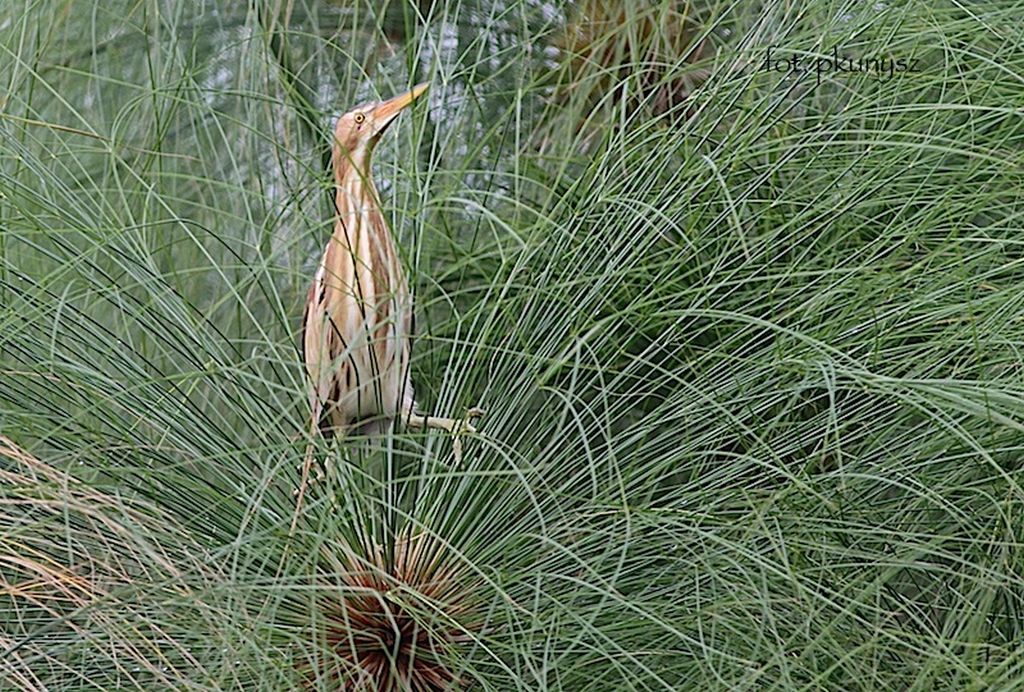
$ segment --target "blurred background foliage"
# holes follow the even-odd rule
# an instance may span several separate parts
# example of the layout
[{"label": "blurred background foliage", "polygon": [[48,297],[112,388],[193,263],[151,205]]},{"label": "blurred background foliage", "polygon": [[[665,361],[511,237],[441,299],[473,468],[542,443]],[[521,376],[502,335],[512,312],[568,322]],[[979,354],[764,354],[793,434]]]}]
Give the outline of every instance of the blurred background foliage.
[{"label": "blurred background foliage", "polygon": [[[350,635],[394,629],[395,619],[361,620],[363,607],[393,614],[419,633],[396,645],[392,673],[419,665],[435,679],[472,689],[1016,689],[1024,682],[1021,452],[1024,435],[1021,217],[1024,210],[1024,3],[1014,0],[980,4],[811,0],[806,2],[454,0],[216,2],[20,0],[0,8],[0,666],[2,686],[23,689],[269,689],[358,687]],[[455,414],[479,402],[489,413],[461,468],[451,466],[450,440],[398,431],[376,445],[322,445],[331,470],[289,538],[295,470],[304,446],[305,386],[297,348],[301,305],[331,224],[328,158],[332,120],[358,102],[385,97],[426,80],[431,94],[387,134],[376,154],[376,180],[418,298],[413,374],[425,410]],[[914,71],[801,74],[765,68],[766,58],[828,59],[834,50],[851,59],[912,60]],[[401,648],[411,641],[438,645],[430,655]]]}]

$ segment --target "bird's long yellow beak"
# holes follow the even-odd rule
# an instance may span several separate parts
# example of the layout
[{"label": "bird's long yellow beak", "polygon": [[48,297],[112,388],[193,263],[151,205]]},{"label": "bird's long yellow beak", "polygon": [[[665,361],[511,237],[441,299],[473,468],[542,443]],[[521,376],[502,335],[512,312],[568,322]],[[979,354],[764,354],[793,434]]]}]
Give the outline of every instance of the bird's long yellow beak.
[{"label": "bird's long yellow beak", "polygon": [[422,83],[417,85],[411,90],[381,103],[374,108],[374,115],[378,122],[386,123],[420,96],[427,91],[429,87],[429,83]]}]

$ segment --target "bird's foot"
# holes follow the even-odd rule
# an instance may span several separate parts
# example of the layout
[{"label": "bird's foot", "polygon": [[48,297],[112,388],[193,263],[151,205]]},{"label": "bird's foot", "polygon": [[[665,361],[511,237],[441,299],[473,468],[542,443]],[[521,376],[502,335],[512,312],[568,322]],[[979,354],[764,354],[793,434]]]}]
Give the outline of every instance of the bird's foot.
[{"label": "bird's foot", "polygon": [[467,412],[464,418],[455,420],[455,424],[450,431],[453,436],[453,454],[456,465],[461,465],[462,457],[462,437],[467,434],[480,434],[478,429],[472,423],[472,421],[485,415],[484,409],[477,407],[471,407]]},{"label": "bird's foot", "polygon": [[453,418],[437,417],[422,414],[414,413],[408,415],[408,424],[412,427],[441,429],[450,433],[453,437],[453,452],[456,464],[461,464],[462,454],[462,437],[471,434],[481,434],[473,424],[474,420],[483,416],[486,412],[478,407],[471,407],[465,417],[457,419]]}]

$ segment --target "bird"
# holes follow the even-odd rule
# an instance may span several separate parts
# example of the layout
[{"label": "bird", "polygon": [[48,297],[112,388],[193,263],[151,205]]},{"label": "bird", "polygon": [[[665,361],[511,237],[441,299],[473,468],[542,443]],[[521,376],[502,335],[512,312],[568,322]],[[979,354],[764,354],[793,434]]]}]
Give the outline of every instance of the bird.
[{"label": "bird", "polygon": [[379,434],[397,418],[409,427],[442,429],[452,434],[455,463],[461,463],[461,436],[478,432],[472,421],[484,414],[483,409],[471,407],[463,418],[439,417],[418,412],[409,370],[413,320],[413,296],[392,234],[382,212],[371,169],[373,149],[398,115],[426,92],[430,83],[423,83],[393,98],[361,104],[338,118],[334,130],[331,164],[333,170],[335,211],[333,229],[308,292],[302,322],[302,356],[308,380],[310,442],[302,468],[300,487],[295,491],[300,498],[306,486],[313,461],[313,441],[317,435],[327,438],[348,433]]}]

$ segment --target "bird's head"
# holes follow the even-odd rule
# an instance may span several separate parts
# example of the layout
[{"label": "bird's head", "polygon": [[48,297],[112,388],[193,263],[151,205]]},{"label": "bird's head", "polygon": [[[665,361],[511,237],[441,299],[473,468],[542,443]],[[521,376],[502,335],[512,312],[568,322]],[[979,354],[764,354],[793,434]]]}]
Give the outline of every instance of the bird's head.
[{"label": "bird's head", "polygon": [[342,164],[346,161],[357,164],[360,168],[369,163],[369,157],[383,132],[397,117],[399,113],[411,104],[428,89],[429,83],[421,83],[409,91],[387,100],[362,104],[356,107],[339,118],[335,127],[335,148],[336,164]]}]

